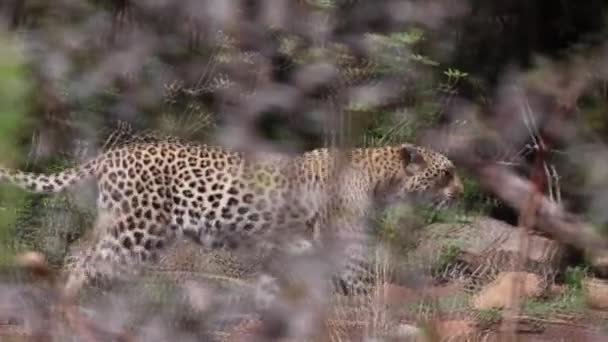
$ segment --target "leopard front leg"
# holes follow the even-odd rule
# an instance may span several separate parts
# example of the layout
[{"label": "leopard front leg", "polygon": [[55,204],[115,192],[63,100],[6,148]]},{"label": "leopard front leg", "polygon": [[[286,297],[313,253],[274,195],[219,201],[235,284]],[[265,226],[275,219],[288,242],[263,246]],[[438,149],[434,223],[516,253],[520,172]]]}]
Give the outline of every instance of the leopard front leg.
[{"label": "leopard front leg", "polygon": [[369,295],[372,291],[378,280],[376,270],[368,255],[371,247],[363,241],[357,240],[351,242],[343,249],[342,262],[336,274],[332,277],[332,281],[334,292],[339,294],[351,296],[352,295]]}]

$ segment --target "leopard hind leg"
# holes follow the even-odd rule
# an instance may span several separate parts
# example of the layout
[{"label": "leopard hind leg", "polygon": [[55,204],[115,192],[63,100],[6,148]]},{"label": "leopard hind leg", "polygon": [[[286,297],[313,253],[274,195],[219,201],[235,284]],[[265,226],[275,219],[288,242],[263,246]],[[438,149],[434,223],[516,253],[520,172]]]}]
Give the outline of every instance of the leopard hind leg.
[{"label": "leopard hind leg", "polygon": [[[159,258],[159,254],[175,241],[175,233],[169,230],[166,224],[160,219],[150,219],[151,215],[140,215],[134,213],[129,215],[124,215],[113,220],[102,233],[98,235],[97,241],[93,241],[92,247],[87,248],[74,257],[68,268],[68,278],[63,290],[67,298],[74,298],[84,286],[101,283],[108,284],[124,276],[138,274],[143,264],[155,263]],[[161,219],[162,215],[156,217]]]}]

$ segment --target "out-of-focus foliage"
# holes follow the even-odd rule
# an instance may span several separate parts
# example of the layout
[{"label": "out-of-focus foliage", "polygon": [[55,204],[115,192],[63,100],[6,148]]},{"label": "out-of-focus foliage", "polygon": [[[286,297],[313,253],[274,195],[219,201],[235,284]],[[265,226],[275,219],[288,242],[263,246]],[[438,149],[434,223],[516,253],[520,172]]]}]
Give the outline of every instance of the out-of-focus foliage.
[{"label": "out-of-focus foliage", "polygon": [[[3,163],[11,162],[15,165],[23,160],[23,148],[17,143],[22,135],[23,129],[27,128],[27,105],[31,96],[30,76],[27,70],[19,41],[0,31],[0,139],[0,153],[3,157]],[[0,209],[0,264],[5,265],[9,263],[19,246],[15,245],[13,225],[17,211],[24,199],[23,193],[3,183],[0,187],[0,202],[5,204]]]},{"label": "out-of-focus foliage", "polygon": [[[159,75],[179,76],[180,71],[174,66],[183,67],[180,58],[162,55],[142,60],[141,65],[128,67],[133,70],[114,75],[117,79],[97,88],[79,89],[72,84],[80,79],[76,69],[94,67],[77,63],[69,66],[75,70],[66,73],[67,79],[60,78],[55,81],[63,92],[60,99],[62,112],[54,111],[50,114],[68,124],[69,131],[76,133],[81,145],[74,147],[74,142],[67,143],[66,156],[80,160],[94,155],[112,130],[114,123],[110,118],[127,119],[137,128],[150,127],[163,133],[177,136],[187,140],[208,141],[213,138],[213,127],[218,124],[217,115],[211,114],[208,98],[232,86],[234,82],[220,70],[234,61],[246,63],[256,55],[251,53],[235,53],[237,41],[228,34],[220,33],[217,37],[209,36],[211,47],[193,47],[187,51],[173,51],[182,58],[210,58],[200,78],[194,82],[191,76],[173,81],[158,79]],[[410,75],[413,79],[400,101],[406,110],[374,110],[374,103],[366,103],[365,98],[355,96],[356,101],[349,103],[344,114],[345,123],[338,126],[339,130],[362,133],[355,143],[374,146],[416,140],[417,133],[435,124],[441,116],[450,97],[456,95],[458,83],[468,75],[464,72],[440,64],[427,54],[425,47],[428,43],[424,27],[413,27],[407,30],[387,34],[373,33],[366,36],[375,57],[371,60],[357,61],[344,46],[338,44],[315,46],[306,49],[298,48],[302,43],[302,37],[295,35],[278,35],[279,51],[291,59],[283,68],[290,68],[289,63],[303,65],[321,62],[328,58],[335,58],[341,80],[346,86],[353,84],[373,84],[374,80],[398,74]],[[296,141],[300,135],[284,124],[281,114],[276,117],[270,111],[261,130],[265,137],[278,143]],[[72,232],[74,225],[55,227],[46,220],[42,235],[53,235],[60,228],[62,242],[69,241],[81,234]],[[53,199],[45,199],[44,204],[35,204],[41,201],[34,196],[29,212],[62,212],[62,205],[55,206]],[[431,223],[437,220],[448,220],[457,215],[437,217],[438,212],[423,209],[414,214],[422,215],[421,222]],[[41,221],[26,210],[22,212],[21,226],[38,227]],[[337,8],[328,2],[319,7],[320,14],[327,17]],[[144,110],[145,115],[121,112],[131,106]],[[80,9],[91,15],[95,13],[94,7],[88,5]],[[70,197],[65,197],[68,212],[74,212]],[[133,89],[139,82],[153,82],[139,89]],[[76,212],[72,222],[84,222]],[[29,229],[25,229],[26,235],[33,232]],[[353,123],[362,127],[348,127]],[[46,24],[32,23],[33,27]],[[308,146],[317,147],[317,141]],[[97,129],[101,125],[109,128]],[[141,99],[146,103],[137,103]]]},{"label": "out-of-focus foliage", "polygon": [[[147,128],[182,139],[227,145],[249,153],[264,151],[295,153],[323,145],[374,146],[405,142],[429,143],[427,133],[440,126],[445,134],[431,136],[430,144],[448,139],[462,127],[478,140],[469,152],[476,166],[502,167],[539,184],[539,191],[568,212],[578,213],[600,227],[607,226],[606,204],[608,159],[606,153],[608,92],[604,51],[606,5],[599,0],[582,2],[478,1],[365,1],[361,0],[259,1],[12,1],[0,2],[0,164],[34,170],[57,171],[96,155],[120,119],[133,125],[122,143],[132,141],[130,134],[145,134]],[[82,188],[53,196],[29,195],[0,184],[0,263],[7,264],[18,249],[42,250],[53,265],[60,266],[69,246],[93,226],[94,189]],[[466,225],[476,216],[491,215],[515,224],[521,214],[481,187],[480,177],[459,164],[466,193],[456,207],[441,212],[425,206],[396,206],[374,216],[370,228],[400,259],[417,248],[419,233],[431,223]],[[558,310],[581,309],[580,272],[569,268],[562,273],[568,291],[558,298],[529,300],[521,309],[528,315],[544,317]],[[414,276],[432,276],[451,268],[462,250],[459,242],[447,236],[427,274],[416,268]],[[163,315],[176,317],[180,307],[163,304],[176,301],[174,289],[161,282],[148,284],[151,313],[164,308]],[[438,307],[449,311],[460,305],[459,313],[468,310],[469,294],[458,293],[438,299]],[[478,310],[479,320],[488,325],[500,322],[501,310]],[[295,321],[301,311],[290,308]]]}]

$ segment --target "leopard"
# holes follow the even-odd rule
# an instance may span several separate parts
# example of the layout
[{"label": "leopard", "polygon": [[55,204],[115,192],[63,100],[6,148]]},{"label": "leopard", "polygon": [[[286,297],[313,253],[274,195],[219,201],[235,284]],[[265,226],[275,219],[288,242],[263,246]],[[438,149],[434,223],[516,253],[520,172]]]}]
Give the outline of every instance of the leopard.
[{"label": "leopard", "polygon": [[[261,272],[262,267],[263,255],[255,253],[246,256],[238,255],[225,250],[218,250],[206,252],[189,241],[178,241],[164,252],[157,262],[142,270],[146,277],[155,279],[168,280],[180,283],[194,280],[198,281],[203,280],[208,285],[232,286],[236,284],[243,286],[251,285],[251,281]],[[138,129],[130,122],[122,120],[116,120],[113,124],[100,131],[99,144],[91,150],[75,156],[78,161],[86,158],[86,154],[104,152],[139,143],[157,143],[164,142],[183,143],[197,143],[196,139],[173,132],[169,132],[158,129]],[[68,272],[73,263],[78,261],[78,254],[68,254],[63,264],[64,272]],[[78,244],[72,245],[70,249],[77,251],[87,247],[88,239],[82,238]],[[214,284],[209,284],[210,280]]]},{"label": "leopard", "polygon": [[118,120],[105,135],[102,143],[99,148],[102,153],[130,145],[145,143],[155,143],[164,142],[182,144],[188,143],[188,140],[182,138],[176,135],[169,134],[155,130],[149,130],[137,131],[130,122]]},{"label": "leopard", "polygon": [[[321,241],[337,236],[349,236],[343,231],[359,231],[363,217],[379,206],[419,197],[440,207],[451,204],[463,194],[463,186],[453,163],[444,155],[429,148],[406,143],[387,146],[355,148],[346,151],[330,148],[320,148],[292,156],[269,153],[251,155],[225,147],[175,141],[142,141],[111,148],[85,163],[54,174],[38,174],[0,167],[0,180],[34,193],[57,193],[90,179],[94,179],[98,187],[97,206],[96,242],[83,255],[70,271],[64,286],[64,294],[71,299],[87,284],[101,277],[111,279],[142,264],[157,262],[162,253],[178,239],[188,239],[206,250],[248,251],[280,245],[282,241],[296,241],[300,238]],[[333,281],[337,288],[364,288],[369,281],[367,274],[361,277],[360,256],[345,264]],[[345,253],[361,256],[360,242],[344,247]]]}]

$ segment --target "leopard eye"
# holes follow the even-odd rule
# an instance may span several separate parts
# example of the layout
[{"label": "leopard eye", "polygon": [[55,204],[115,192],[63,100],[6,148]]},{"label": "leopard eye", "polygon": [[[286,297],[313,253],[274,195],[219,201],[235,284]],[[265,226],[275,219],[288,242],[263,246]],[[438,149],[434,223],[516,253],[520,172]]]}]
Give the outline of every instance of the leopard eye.
[{"label": "leopard eye", "polygon": [[437,177],[437,179],[436,186],[440,187],[444,187],[448,185],[452,178],[453,172],[452,170],[448,169],[444,170],[442,170],[439,177]]}]

